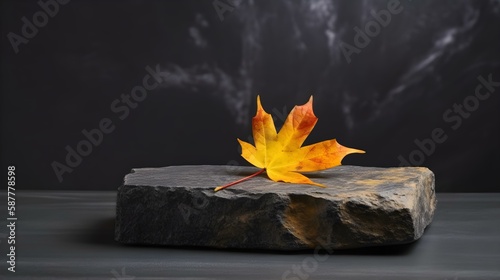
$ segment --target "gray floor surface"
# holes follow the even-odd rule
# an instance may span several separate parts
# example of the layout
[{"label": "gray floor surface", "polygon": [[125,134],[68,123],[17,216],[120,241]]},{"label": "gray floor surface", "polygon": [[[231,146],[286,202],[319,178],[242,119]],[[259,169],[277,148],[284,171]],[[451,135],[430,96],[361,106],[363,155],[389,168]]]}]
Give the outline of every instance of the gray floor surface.
[{"label": "gray floor surface", "polygon": [[[500,194],[438,194],[438,205],[434,220],[419,241],[407,245],[334,252],[330,255],[321,253],[316,255],[313,251],[294,252],[223,250],[200,248],[188,248],[125,246],[114,241],[114,224],[116,192],[54,191],[17,191],[16,196],[16,273],[7,271],[8,238],[9,234],[5,225],[0,228],[0,245],[2,260],[1,279],[104,279],[121,280],[130,279],[278,279],[300,280],[311,279],[500,279]],[[8,224],[6,207],[7,193],[0,192],[4,217],[4,224]]]}]

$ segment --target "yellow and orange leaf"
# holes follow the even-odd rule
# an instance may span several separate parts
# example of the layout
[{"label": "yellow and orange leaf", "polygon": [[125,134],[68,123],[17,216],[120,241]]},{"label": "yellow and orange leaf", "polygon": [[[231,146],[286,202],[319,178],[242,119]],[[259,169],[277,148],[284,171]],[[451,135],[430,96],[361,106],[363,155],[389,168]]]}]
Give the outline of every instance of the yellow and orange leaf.
[{"label": "yellow and orange leaf", "polygon": [[255,166],[262,169],[257,173],[224,186],[216,187],[215,192],[260,174],[265,170],[269,178],[274,181],[303,184],[309,184],[322,187],[324,186],[311,180],[298,172],[319,171],[341,165],[341,160],[347,155],[353,153],[365,153],[364,151],[343,146],[333,139],[302,147],[303,143],[314,127],[318,119],[314,114],[312,106],[313,102],[312,95],[306,104],[299,106],[295,106],[289,114],[282,128],[277,132],[271,115],[264,111],[258,95],[257,100],[257,112],[252,121],[253,135],[255,146],[237,138],[242,148],[242,157]]}]

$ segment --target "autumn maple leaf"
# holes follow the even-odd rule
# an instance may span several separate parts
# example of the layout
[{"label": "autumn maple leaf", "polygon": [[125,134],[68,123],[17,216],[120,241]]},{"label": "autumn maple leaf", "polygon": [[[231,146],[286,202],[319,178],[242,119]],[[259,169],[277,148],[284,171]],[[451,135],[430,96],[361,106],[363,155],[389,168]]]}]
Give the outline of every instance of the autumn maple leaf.
[{"label": "autumn maple leaf", "polygon": [[324,186],[311,180],[299,172],[319,171],[341,165],[341,160],[347,155],[353,153],[366,153],[363,151],[342,146],[334,139],[328,140],[302,147],[303,143],[314,127],[318,119],[314,114],[312,106],[313,102],[312,95],[306,104],[294,107],[288,116],[279,132],[277,132],[271,115],[263,110],[260,100],[260,96],[257,96],[257,114],[252,118],[253,137],[255,146],[237,138],[242,148],[242,157],[261,170],[249,176],[226,185],[215,188],[215,192],[253,177],[266,171],[269,178],[274,181],[280,181],[289,183],[308,184],[323,187]]}]

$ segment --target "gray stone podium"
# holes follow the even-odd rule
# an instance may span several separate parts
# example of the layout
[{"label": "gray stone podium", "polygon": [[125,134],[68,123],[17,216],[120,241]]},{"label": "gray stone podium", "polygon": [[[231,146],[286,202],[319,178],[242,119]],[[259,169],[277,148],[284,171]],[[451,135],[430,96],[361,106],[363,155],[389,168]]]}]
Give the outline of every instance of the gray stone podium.
[{"label": "gray stone podium", "polygon": [[315,186],[273,182],[264,174],[215,193],[214,188],[241,178],[259,170],[251,167],[217,166],[173,166],[160,168],[139,168],[126,175],[123,184],[118,190],[116,210],[115,239],[121,243],[132,244],[187,246],[204,246],[220,248],[239,248],[285,250],[318,249],[331,250],[410,243],[421,237],[427,225],[431,223],[436,206],[434,175],[428,168],[419,167],[382,168],[351,166],[339,166],[328,170],[305,174],[311,179],[326,186],[322,188]]}]

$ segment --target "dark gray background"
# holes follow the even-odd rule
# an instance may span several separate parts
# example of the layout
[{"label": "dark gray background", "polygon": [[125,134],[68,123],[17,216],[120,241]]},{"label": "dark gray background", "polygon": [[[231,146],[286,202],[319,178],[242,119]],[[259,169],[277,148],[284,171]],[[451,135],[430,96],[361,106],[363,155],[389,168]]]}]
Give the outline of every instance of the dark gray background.
[{"label": "dark gray background", "polygon": [[[399,166],[399,155],[407,159],[416,148],[415,140],[429,138],[434,129],[441,127],[448,137],[418,165],[427,166],[436,173],[437,192],[498,192],[500,112],[500,87],[454,130],[451,122],[443,119],[443,113],[473,94],[480,75],[500,82],[500,1],[401,1],[403,12],[392,16],[391,20],[348,64],[338,45],[342,42],[354,45],[355,26],[362,28],[373,18],[369,11],[387,9],[387,1],[297,1],[285,0],[235,1],[240,4],[220,19],[211,1],[93,1],[73,0],[59,9],[27,44],[21,44],[17,55],[7,37],[10,32],[21,34],[23,16],[31,20],[40,7],[35,1],[1,1],[1,50],[1,166],[16,165],[18,187],[25,189],[116,189],[130,168],[190,164],[246,164],[239,154],[236,138],[248,139],[251,134],[250,122],[255,110],[256,95],[260,93],[265,109],[272,114],[287,112],[296,104],[304,104],[313,93],[318,124],[306,143],[335,138],[344,145],[366,150],[367,154],[347,156],[343,163],[367,166]],[[51,165],[54,161],[65,163],[66,145],[74,148],[84,137],[81,131],[97,128],[102,118],[110,118],[116,128],[76,167],[59,181]],[[148,65],[169,73],[169,78],[153,91],[122,121],[111,111],[110,104],[122,94],[129,94],[133,87],[141,84]]]}]

